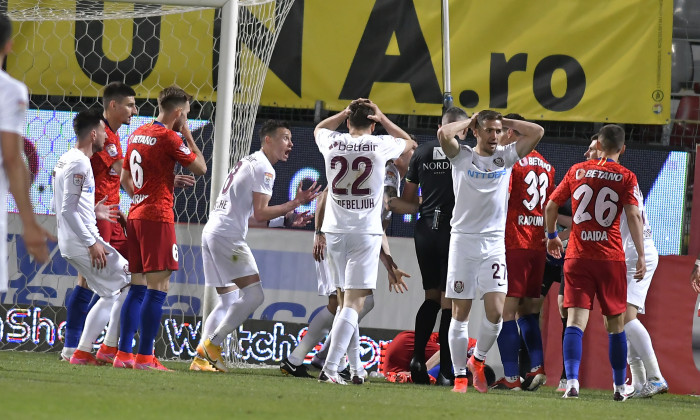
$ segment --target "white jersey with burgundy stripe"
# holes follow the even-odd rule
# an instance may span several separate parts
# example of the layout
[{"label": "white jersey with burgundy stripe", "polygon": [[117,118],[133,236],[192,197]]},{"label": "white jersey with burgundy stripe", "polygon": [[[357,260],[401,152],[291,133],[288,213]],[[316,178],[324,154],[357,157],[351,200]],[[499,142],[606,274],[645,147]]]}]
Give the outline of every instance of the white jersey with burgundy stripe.
[{"label": "white jersey with burgundy stripe", "polygon": [[405,149],[405,140],[387,135],[378,136],[368,135],[353,137],[348,133],[342,133],[323,129],[317,131],[316,142],[325,159],[326,177],[331,186],[327,200],[322,230],[328,233],[337,233],[382,234],[381,213],[384,186],[386,175],[385,166],[387,161],[398,158]]}]

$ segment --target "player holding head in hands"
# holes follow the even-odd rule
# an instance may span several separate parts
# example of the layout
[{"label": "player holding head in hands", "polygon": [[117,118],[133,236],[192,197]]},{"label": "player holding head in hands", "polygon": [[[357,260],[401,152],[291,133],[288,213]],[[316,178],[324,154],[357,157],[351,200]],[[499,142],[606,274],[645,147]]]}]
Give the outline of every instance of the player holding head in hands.
[{"label": "player holding head in hands", "polygon": [[[501,328],[503,307],[508,288],[504,240],[507,208],[507,198],[511,169],[516,162],[530,153],[540,140],[544,132],[542,127],[533,123],[503,118],[499,112],[487,110],[474,114],[471,118],[444,125],[438,130],[438,138],[445,154],[451,162],[455,203],[453,212],[448,264],[446,297],[452,299],[452,317],[449,333],[450,348],[455,377],[454,392],[466,392],[468,383],[466,374],[467,368],[471,371],[475,388],[480,392],[487,392],[488,386],[484,371],[484,361],[488,351],[496,340]],[[484,299],[485,314],[477,336],[477,345],[474,353],[467,363],[468,323],[472,300],[478,298]],[[477,141],[475,148],[459,144],[454,136],[472,129]],[[498,145],[506,129],[512,129],[522,134],[516,142],[504,146]]]},{"label": "player holding head in hands", "polygon": [[[7,208],[5,199],[8,188],[14,197],[23,226],[23,239],[28,252],[32,256],[39,262],[43,263],[47,261],[49,257],[48,247],[46,242],[47,238],[56,240],[36,222],[29,194],[30,178],[21,154],[26,110],[28,105],[28,93],[25,85],[9,76],[4,70],[0,68],[0,91],[2,95],[2,106],[0,106],[0,239],[0,261],[7,261]],[[0,13],[0,64],[11,51],[12,23],[7,15]],[[6,292],[8,284],[7,266],[0,268],[0,293]]]},{"label": "player holding head in hands", "polygon": [[312,201],[318,196],[320,187],[315,182],[305,191],[300,185],[294,199],[283,204],[273,206],[269,205],[273,190],[275,175],[274,165],[279,161],[286,162],[293,147],[291,131],[287,122],[268,119],[260,128],[261,150],[243,158],[233,167],[223,185],[209,220],[204,228],[202,236],[202,255],[206,286],[215,286],[219,299],[203,327],[202,341],[196,349],[200,357],[190,368],[194,370],[213,370],[203,362],[205,358],[216,370],[223,371],[227,370],[221,354],[221,346],[226,337],[240,326],[263,302],[264,295],[257,265],[250,249],[245,241],[251,217],[254,224],[268,225],[272,227],[302,227],[309,223],[313,216],[306,212],[296,214],[295,209]]},{"label": "player holding head in hands", "polygon": [[[203,175],[207,169],[204,157],[195,143],[187,123],[191,97],[179,87],[171,86],[162,90],[158,96],[159,114],[156,120],[140,127],[130,136],[121,176],[121,184],[133,199],[127,222],[127,232],[129,251],[129,264],[132,274],[132,286],[129,293],[134,294],[133,299],[127,298],[122,310],[119,350],[114,360],[114,367],[133,367],[137,369],[150,369],[167,370],[153,357],[153,344],[160,325],[163,304],[168,290],[170,276],[173,271],[178,269],[178,250],[176,242],[173,207],[173,189],[175,185],[174,166],[179,163],[195,175]],[[140,338],[138,353],[134,361],[131,345],[140,314],[139,334]]]},{"label": "player holding head in hands", "polygon": [[[338,375],[338,365],[358,327],[358,315],[364,305],[365,298],[376,288],[377,270],[383,233],[381,219],[385,174],[384,168],[387,161],[397,159],[417,146],[408,134],[388,119],[374,103],[367,99],[358,99],[351,102],[346,109],[324,120],[316,126],[314,133],[317,145],[324,157],[326,169],[326,178],[332,181],[329,189],[322,229],[326,236],[327,254],[332,275],[335,280],[342,308],[333,326],[328,357],[318,381],[341,384],[345,383]],[[372,136],[376,123],[381,123],[389,135]],[[347,119],[348,134],[334,131]]]},{"label": "player holding head in hands", "polygon": [[565,258],[564,271],[565,278],[564,305],[568,312],[568,318],[563,345],[564,361],[567,377],[567,388],[563,398],[577,398],[579,393],[578,372],[581,359],[583,335],[593,303],[593,298],[597,295],[609,334],[610,358],[615,386],[614,401],[624,401],[629,395],[625,389],[627,346],[627,340],[624,328],[624,315],[627,305],[627,287],[625,255],[621,238],[619,224],[621,209],[625,211],[631,237],[638,256],[634,278],[643,279],[646,268],[642,228],[643,224],[634,190],[637,183],[636,175],[616,162],[625,149],[625,131],[617,125],[606,125],[599,132],[597,148],[601,153],[599,159],[582,162],[571,167],[562,181],[551,196],[546,208],[546,224],[548,235],[547,248],[549,253],[556,258],[560,258],[563,248],[555,227],[558,208],[570,198],[572,202],[573,224]]},{"label": "player holding head in hands", "polygon": [[[53,179],[54,196],[51,203],[57,217],[58,243],[62,256],[84,276],[88,287],[101,297],[87,315],[77,348],[70,358],[71,364],[98,364],[92,353],[92,345],[104,328],[110,317],[110,312],[118,298],[121,289],[129,283],[127,260],[115,249],[101,238],[96,225],[95,202],[95,182],[89,157],[103,149],[106,137],[105,126],[99,111],[93,109],[79,112],[73,122],[77,138],[75,147],[62,155],[54,168]],[[114,313],[118,317],[119,306]]]}]

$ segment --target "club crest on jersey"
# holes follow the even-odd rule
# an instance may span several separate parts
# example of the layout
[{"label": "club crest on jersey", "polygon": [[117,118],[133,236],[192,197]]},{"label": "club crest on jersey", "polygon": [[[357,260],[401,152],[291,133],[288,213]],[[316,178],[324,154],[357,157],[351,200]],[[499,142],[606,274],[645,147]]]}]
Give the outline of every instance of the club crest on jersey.
[{"label": "club crest on jersey", "polygon": [[73,177],[73,185],[77,186],[81,186],[83,184],[84,180],[84,176],[81,174],[74,174]]},{"label": "club crest on jersey", "polygon": [[264,178],[264,184],[267,186],[271,186],[273,181],[274,176],[272,173],[266,172],[265,171]]},{"label": "club crest on jersey", "polygon": [[109,155],[111,157],[115,157],[117,156],[117,152],[116,145],[112,144],[109,144],[105,149]]},{"label": "club crest on jersey", "polygon": [[184,143],[180,145],[179,150],[186,155],[188,155],[192,152],[191,151]]},{"label": "club crest on jersey", "polygon": [[443,147],[434,147],[433,150],[433,160],[443,160],[447,159],[447,158],[442,148]]},{"label": "club crest on jersey", "polygon": [[493,160],[494,165],[498,166],[499,167],[504,167],[505,165],[504,159],[500,157],[498,157]]},{"label": "club crest on jersey", "polygon": [[464,288],[464,284],[463,281],[455,281],[454,286],[454,290],[456,293],[460,293],[463,292]]},{"label": "club crest on jersey", "polygon": [[575,178],[578,180],[582,179],[585,175],[586,171],[585,169],[578,169],[575,174]]}]

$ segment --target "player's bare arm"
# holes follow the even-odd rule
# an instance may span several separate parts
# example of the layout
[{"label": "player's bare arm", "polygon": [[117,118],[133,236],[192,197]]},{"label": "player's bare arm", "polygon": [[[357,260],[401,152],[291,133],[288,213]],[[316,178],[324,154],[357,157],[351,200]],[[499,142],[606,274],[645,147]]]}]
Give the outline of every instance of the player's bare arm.
[{"label": "player's bare arm", "polygon": [[388,134],[392,136],[392,137],[405,139],[407,143],[404,153],[417,147],[417,145],[406,132],[390,120],[379,108],[376,104],[369,100],[366,100],[366,104],[374,111],[374,115],[369,115],[367,118],[375,122],[380,124],[384,127]]},{"label": "player's bare arm", "polygon": [[[347,118],[350,114],[350,110],[349,105],[345,109],[336,114],[329,117],[320,122],[314,129],[314,135],[315,137],[320,129],[336,130]],[[350,103],[356,102],[356,100]]]},{"label": "player's bare arm", "polygon": [[449,158],[455,157],[458,153],[460,147],[457,141],[456,136],[461,133],[466,133],[468,129],[475,129],[476,119],[479,113],[475,113],[471,118],[453,122],[446,124],[440,127],[437,132],[437,136],[444,153]]},{"label": "player's bare arm", "polygon": [[196,181],[195,177],[193,175],[177,174],[176,174],[174,178],[174,187],[179,188],[185,188],[190,187],[195,185]]},{"label": "player's bare arm", "polygon": [[696,293],[700,293],[700,256],[699,254],[697,258],[691,274],[690,282],[693,289]]},{"label": "player's bare arm", "polygon": [[263,193],[253,192],[253,217],[258,222],[265,222],[281,216],[285,216],[301,205],[307,204],[315,199],[320,193],[319,191],[321,187],[314,182],[308,189],[303,190],[301,185],[298,187],[296,197],[292,200],[282,204],[273,206],[268,206],[271,196]]},{"label": "player's bare arm", "polygon": [[530,122],[517,120],[513,120],[504,118],[502,121],[503,126],[516,131],[520,133],[515,147],[519,157],[521,158],[532,152],[543,136],[544,134],[544,129],[540,125]]},{"label": "player's bare arm", "polygon": [[314,242],[312,250],[312,254],[314,259],[319,262],[325,258],[326,240],[325,235],[321,230],[325,213],[325,209],[328,192],[328,185],[325,190],[321,193],[317,202],[315,220],[315,231]]},{"label": "player's bare arm", "polygon": [[[545,214],[546,232],[557,232],[556,223],[558,215],[559,205],[555,202],[550,200],[547,204],[545,210]],[[560,259],[563,252],[563,245],[561,240],[557,235],[553,239],[547,238],[547,252],[554,257]]]},{"label": "player's bare arm", "polygon": [[28,172],[20,153],[20,146],[23,142],[21,136],[15,133],[2,131],[0,135],[0,139],[2,146],[2,159],[9,182],[9,189],[15,200],[23,226],[23,237],[28,253],[41,263],[48,261],[49,255],[47,239],[57,241],[51,234],[38,224],[34,215],[29,195],[30,179]]},{"label": "player's bare arm", "polygon": [[205,160],[201,151],[196,144],[187,124],[186,116],[184,113],[182,117],[184,120],[180,127],[180,131],[188,146],[192,152],[196,154],[196,159],[189,165],[185,167],[195,175],[204,175],[207,170],[207,166]]},{"label": "player's bare arm", "polygon": [[134,187],[133,180],[131,175],[131,171],[127,170],[122,167],[120,178],[120,182],[122,187],[129,197],[133,199],[134,191]]},{"label": "player's bare arm", "polygon": [[634,277],[638,281],[642,280],[646,272],[646,266],[644,250],[643,225],[643,220],[641,214],[637,205],[631,204],[625,204],[624,208],[631,236],[638,256],[636,270]]},{"label": "player's bare arm", "polygon": [[389,210],[397,214],[412,214],[417,212],[420,204],[420,198],[418,195],[418,185],[407,180],[404,185],[403,194],[399,197],[392,197],[387,200],[386,205]]}]

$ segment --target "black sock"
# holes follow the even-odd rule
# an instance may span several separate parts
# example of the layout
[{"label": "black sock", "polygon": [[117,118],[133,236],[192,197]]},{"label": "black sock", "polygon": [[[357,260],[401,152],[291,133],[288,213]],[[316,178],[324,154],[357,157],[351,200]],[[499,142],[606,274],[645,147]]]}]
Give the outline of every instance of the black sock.
[{"label": "black sock", "polygon": [[427,343],[434,328],[437,316],[440,309],[440,304],[432,300],[425,300],[416,314],[415,325],[414,357],[424,364],[425,360],[425,350]]},{"label": "black sock", "polygon": [[445,378],[452,379],[453,375],[452,370],[452,363],[448,337],[449,335],[449,329],[452,316],[452,312],[451,309],[442,309],[439,332],[440,354],[440,370]]}]

